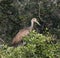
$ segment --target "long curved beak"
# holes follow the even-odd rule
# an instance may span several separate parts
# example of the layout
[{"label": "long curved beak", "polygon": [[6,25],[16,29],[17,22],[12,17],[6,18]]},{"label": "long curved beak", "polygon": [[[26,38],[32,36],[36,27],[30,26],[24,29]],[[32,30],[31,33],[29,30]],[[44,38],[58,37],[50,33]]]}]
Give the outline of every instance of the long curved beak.
[{"label": "long curved beak", "polygon": [[36,22],[40,27],[40,24],[37,20]]}]

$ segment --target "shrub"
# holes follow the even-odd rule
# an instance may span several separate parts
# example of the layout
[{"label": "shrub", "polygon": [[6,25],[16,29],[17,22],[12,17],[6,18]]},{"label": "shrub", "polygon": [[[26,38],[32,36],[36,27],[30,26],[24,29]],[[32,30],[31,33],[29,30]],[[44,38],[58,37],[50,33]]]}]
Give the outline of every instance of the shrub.
[{"label": "shrub", "polygon": [[0,58],[59,58],[60,54],[60,44],[56,42],[55,44],[54,42],[55,40],[53,38],[49,37],[47,37],[34,31],[33,32],[29,32],[31,33],[27,36],[23,38],[23,41],[27,43],[23,46],[24,45],[20,46],[16,47],[17,48],[11,47],[10,47],[6,45],[3,46],[1,50],[0,48]]}]

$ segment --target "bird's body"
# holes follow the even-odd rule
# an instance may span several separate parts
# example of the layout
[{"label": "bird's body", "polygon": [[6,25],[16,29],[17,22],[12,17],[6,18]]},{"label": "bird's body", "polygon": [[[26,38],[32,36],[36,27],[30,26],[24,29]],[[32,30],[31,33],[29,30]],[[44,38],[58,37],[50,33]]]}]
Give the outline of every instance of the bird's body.
[{"label": "bird's body", "polygon": [[21,29],[16,35],[13,39],[12,44],[15,44],[21,41],[23,39],[21,38],[29,34],[30,31],[29,28],[23,28],[25,29]]},{"label": "bird's body", "polygon": [[35,21],[38,25],[39,24],[37,20],[35,19],[37,18],[33,18],[31,21],[31,26],[20,30],[13,39],[12,44],[16,44],[20,42],[21,42],[22,38],[23,37],[29,34],[30,32],[33,28],[33,25]]}]

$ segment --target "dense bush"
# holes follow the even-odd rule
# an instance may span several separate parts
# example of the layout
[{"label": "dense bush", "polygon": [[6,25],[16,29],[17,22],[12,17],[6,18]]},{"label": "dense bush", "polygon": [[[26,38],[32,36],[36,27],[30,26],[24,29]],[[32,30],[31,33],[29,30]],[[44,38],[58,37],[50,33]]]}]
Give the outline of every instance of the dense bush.
[{"label": "dense bush", "polygon": [[[1,49],[0,50],[0,58],[60,58],[60,52],[59,54],[60,50],[59,51],[60,47],[60,44],[58,38],[60,39],[60,3],[59,3],[60,1],[58,0],[0,0],[0,38],[2,38],[5,42],[9,44],[11,41],[11,40],[18,31],[18,30],[22,28],[30,25],[30,22],[33,17],[36,17],[40,23],[42,25],[40,26],[35,25],[34,28],[35,29],[40,33],[42,34],[39,34],[35,32],[31,32],[29,36],[25,37],[24,37],[23,41],[27,42],[25,43],[27,44],[23,46],[19,46],[15,48],[14,47],[10,47],[6,45],[3,45],[3,47],[0,46],[0,48],[3,48]],[[50,35],[50,38],[49,36],[45,37],[47,36],[43,36],[48,34],[47,33],[53,34],[55,38],[53,39]],[[58,42],[54,39],[56,38],[57,38]],[[43,33],[44,35],[42,35]]]},{"label": "dense bush", "polygon": [[20,46],[16,47],[17,48],[11,47],[10,47],[6,45],[3,46],[1,50],[0,48],[0,58],[59,58],[60,56],[60,45],[58,42],[57,44],[57,40],[55,43],[55,39],[54,39],[51,37],[47,37],[34,31],[32,32],[27,36],[23,38],[23,41],[27,43],[23,46],[24,45]]}]

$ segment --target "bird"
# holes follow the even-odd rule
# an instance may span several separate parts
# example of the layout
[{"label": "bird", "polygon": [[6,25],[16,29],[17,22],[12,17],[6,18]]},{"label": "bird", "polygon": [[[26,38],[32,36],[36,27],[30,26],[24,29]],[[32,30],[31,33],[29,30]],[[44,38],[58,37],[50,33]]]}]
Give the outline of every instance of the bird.
[{"label": "bird", "polygon": [[13,39],[12,42],[13,45],[17,44],[22,41],[22,39],[23,37],[28,35],[32,30],[35,22],[36,23],[39,25],[41,24],[37,21],[37,19],[36,18],[32,18],[31,21],[31,26],[24,28],[20,30],[19,31]]}]

